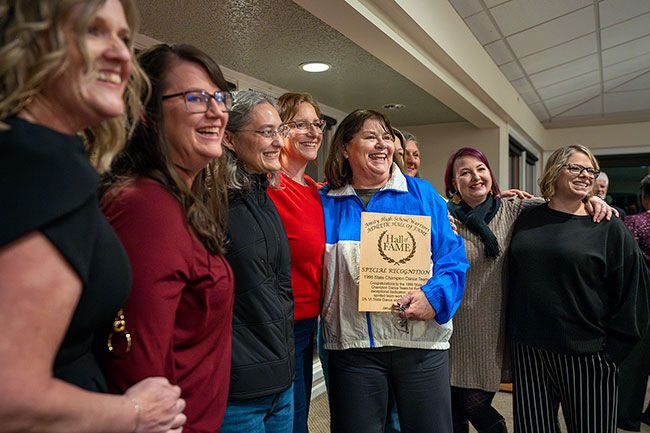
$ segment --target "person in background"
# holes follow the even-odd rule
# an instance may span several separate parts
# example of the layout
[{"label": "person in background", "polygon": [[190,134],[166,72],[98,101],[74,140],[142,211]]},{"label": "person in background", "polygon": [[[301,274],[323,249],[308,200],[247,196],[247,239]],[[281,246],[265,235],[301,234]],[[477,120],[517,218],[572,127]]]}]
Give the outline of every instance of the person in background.
[{"label": "person in background", "polygon": [[[618,412],[618,427],[627,430],[640,431],[640,422],[650,425],[650,405],[642,412],[647,387],[648,377],[650,373],[650,332],[646,332],[640,344],[636,346],[630,355],[621,366],[620,373],[619,403]],[[645,261],[646,268],[650,271],[650,174],[640,181],[640,195],[641,203],[645,211],[635,215],[628,215],[624,221],[637,243]]]},{"label": "person in background", "polygon": [[285,93],[278,100],[279,116],[288,131],[280,156],[280,188],[268,187],[267,192],[275,204],[287,234],[291,255],[291,282],[294,299],[294,327],[295,347],[294,410],[293,433],[308,433],[308,418],[311,396],[314,344],[314,340],[321,299],[321,286],[325,237],[322,205],[318,191],[320,185],[305,173],[308,163],[317,159],[326,123],[321,117],[320,108],[310,95],[305,93]]},{"label": "person in background", "polygon": [[4,1],[0,6],[0,140],[2,146],[0,188],[0,316],[4,322],[0,340],[0,429],[4,432],[122,432],[180,432],[185,421],[180,389],[163,378],[147,378],[131,387],[122,395],[110,395],[92,343],[99,342],[96,349],[108,351],[105,331],[117,316],[122,334],[131,326],[128,317],[124,324],[118,312],[130,289],[129,261],[120,243],[100,211],[97,196],[98,172],[106,170],[132,128],[127,119],[138,119],[141,108],[138,96],[147,89],[146,78],[133,59],[133,36],[137,31],[138,18],[135,5],[130,0],[74,1],[35,0],[31,1]]},{"label": "person in background", "polygon": [[598,432],[616,432],[616,407],[618,387],[618,368],[647,330],[650,306],[648,295],[650,283],[644,261],[632,236],[620,219],[614,218],[596,225],[588,214],[583,200],[593,191],[595,179],[599,173],[598,163],[592,153],[583,145],[569,145],[551,153],[539,185],[547,203],[524,211],[516,222],[510,246],[509,263],[509,334],[513,345],[514,379],[514,414],[515,430],[520,433],[537,432],[559,432],[558,409],[561,404],[569,433]]},{"label": "person in background", "polygon": [[393,127],[393,133],[395,138],[394,143],[395,149],[394,158],[394,162],[396,162],[398,166],[403,173],[405,172],[404,147],[405,140],[403,134],[397,129]]},{"label": "person in background", "polygon": [[256,91],[238,91],[230,112],[225,141],[225,174],[229,190],[228,243],[227,258],[235,274],[235,302],[233,314],[233,340],[231,378],[228,403],[221,433],[291,433],[293,422],[293,384],[295,369],[294,336],[294,307],[291,285],[289,242],[277,210],[267,192],[268,188],[278,188],[280,184],[280,155],[289,127],[282,124],[274,100]]},{"label": "person in background", "polygon": [[[371,110],[355,110],[342,121],[334,136],[325,168],[327,184],[321,191],[325,220],[326,241],[323,279],[325,283],[321,313],[325,346],[329,354],[331,431],[338,433],[380,432],[385,428],[390,382],[396,398],[401,428],[407,432],[452,432],[447,349],[451,330],[451,319],[461,301],[467,267],[462,239],[451,231],[444,201],[427,181],[403,175],[393,161],[393,133],[388,119],[381,113]],[[364,313],[358,311],[359,243],[361,214],[366,211],[431,216],[431,250],[432,276],[422,288],[399,298],[399,313]]]},{"label": "person in background", "polygon": [[137,59],[152,82],[151,98],[146,99],[145,113],[133,136],[114,161],[110,175],[105,180],[101,206],[127,251],[133,271],[133,289],[123,310],[130,321],[130,330],[137,345],[122,357],[109,357],[106,362],[109,385],[120,392],[148,375],[164,376],[181,387],[186,403],[187,422],[183,431],[189,433],[208,433],[218,430],[224,415],[229,386],[233,293],[233,274],[224,257],[225,227],[227,200],[223,178],[217,175],[216,160],[222,153],[222,141],[232,101],[226,82],[218,66],[207,54],[190,45],[170,45],[160,44],[141,52]]},{"label": "person in background", "polygon": [[620,219],[623,220],[627,214],[622,208],[610,204],[612,200],[611,196],[608,197],[609,180],[608,176],[605,172],[601,171],[598,177],[595,182],[595,194],[608,203],[617,211]]},{"label": "person in background", "polygon": [[404,131],[403,133],[404,139],[403,145],[404,149],[405,161],[406,174],[415,177],[419,177],[420,157],[417,139],[414,135],[408,132]]}]

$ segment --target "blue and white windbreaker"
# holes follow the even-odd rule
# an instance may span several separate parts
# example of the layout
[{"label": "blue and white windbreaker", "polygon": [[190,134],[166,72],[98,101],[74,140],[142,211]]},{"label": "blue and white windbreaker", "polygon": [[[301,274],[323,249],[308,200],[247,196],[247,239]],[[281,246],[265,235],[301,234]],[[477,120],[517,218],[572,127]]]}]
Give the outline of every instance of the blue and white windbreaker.
[{"label": "blue and white windbreaker", "polygon": [[[469,266],[461,237],[453,233],[449,223],[446,204],[430,183],[424,180],[403,175],[394,164],[391,177],[381,190],[374,194],[366,208],[350,185],[331,191],[328,186],[320,190],[324,210],[326,241],[324,264],[324,287],[321,314],[326,349],[335,350],[392,346],[410,348],[445,350],[449,348],[449,340],[452,333],[452,318],[460,303],[465,285],[465,274]],[[363,313],[358,311],[358,295],[361,215],[363,211],[400,214],[427,215],[431,217],[432,276],[422,289],[436,312],[435,319],[426,321],[409,321],[409,333],[405,333],[394,327],[394,319],[391,313]]]}]

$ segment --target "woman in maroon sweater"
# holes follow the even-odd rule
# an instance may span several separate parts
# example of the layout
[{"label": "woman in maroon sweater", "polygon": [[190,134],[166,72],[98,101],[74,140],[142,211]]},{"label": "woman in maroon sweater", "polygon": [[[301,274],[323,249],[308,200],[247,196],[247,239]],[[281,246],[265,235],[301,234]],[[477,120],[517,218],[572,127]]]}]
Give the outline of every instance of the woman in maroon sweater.
[{"label": "woman in maroon sweater", "polygon": [[158,45],[142,53],[138,60],[152,81],[152,95],[147,104],[144,119],[122,153],[117,156],[103,199],[105,213],[127,251],[133,270],[132,292],[124,307],[133,341],[132,349],[122,357],[109,359],[106,364],[109,386],[120,391],[143,378],[151,375],[164,376],[181,387],[186,406],[187,423],[182,431],[190,433],[212,433],[219,430],[224,415],[230,377],[233,291],[233,274],[224,257],[225,216],[227,211],[225,204],[223,182],[215,176],[214,162],[222,153],[221,145],[232,101],[226,82],[217,64],[204,53],[189,45]]},{"label": "woman in maroon sweater", "polygon": [[308,162],[316,160],[326,124],[321,118],[320,108],[308,93],[286,93],[278,99],[280,118],[290,129],[281,152],[280,162],[282,167],[280,189],[269,188],[267,192],[272,199],[278,211],[288,237],[291,255],[291,275],[294,300],[294,324],[296,371],[294,382],[294,433],[306,433],[312,382],[312,370],[315,328],[320,308],[322,267],[325,238],[322,206],[318,191],[319,185],[305,173]]}]

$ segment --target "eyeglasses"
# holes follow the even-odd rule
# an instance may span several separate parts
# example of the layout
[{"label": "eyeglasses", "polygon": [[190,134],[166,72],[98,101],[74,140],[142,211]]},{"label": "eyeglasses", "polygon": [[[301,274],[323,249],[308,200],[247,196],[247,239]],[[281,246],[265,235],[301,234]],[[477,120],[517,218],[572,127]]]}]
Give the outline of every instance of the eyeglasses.
[{"label": "eyeglasses", "polygon": [[600,173],[600,170],[589,167],[585,167],[581,165],[577,164],[563,164],[562,167],[566,168],[569,173],[576,176],[580,176],[584,171],[590,176],[594,178],[598,177]]},{"label": "eyeglasses", "polygon": [[409,333],[408,319],[403,316],[404,311],[406,310],[408,306],[403,304],[398,304],[391,309],[392,316],[392,320],[393,324],[398,330],[407,334]]},{"label": "eyeglasses", "polygon": [[214,93],[210,93],[204,90],[192,90],[168,95],[164,95],[160,98],[164,100],[175,97],[182,96],[185,104],[186,110],[190,113],[204,113],[209,111],[211,98],[215,100],[220,111],[225,112],[229,111],[231,109],[233,102],[233,98],[231,93],[226,91],[215,91]]},{"label": "eyeglasses", "polygon": [[277,130],[271,129],[258,130],[250,129],[241,129],[238,131],[244,131],[256,133],[260,135],[265,138],[274,138],[277,136],[281,138],[287,138],[290,128],[285,125],[281,125]]},{"label": "eyeglasses", "polygon": [[302,132],[308,132],[312,127],[323,132],[327,126],[327,122],[320,119],[313,122],[301,121],[291,121],[286,123],[286,125],[293,129],[293,128],[297,129]]}]

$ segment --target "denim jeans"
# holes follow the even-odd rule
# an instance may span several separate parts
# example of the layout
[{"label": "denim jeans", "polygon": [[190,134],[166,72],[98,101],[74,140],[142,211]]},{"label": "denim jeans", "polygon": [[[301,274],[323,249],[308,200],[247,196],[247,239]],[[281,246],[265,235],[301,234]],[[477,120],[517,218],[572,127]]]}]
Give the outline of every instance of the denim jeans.
[{"label": "denim jeans", "polygon": [[285,391],[265,397],[254,399],[235,401],[228,401],[224,420],[220,432],[223,433],[292,433],[293,423],[293,385]]},{"label": "denim jeans", "polygon": [[308,433],[308,416],[311,397],[311,393],[313,374],[313,365],[314,333],[316,326],[317,318],[310,319],[298,320],[294,322],[295,352],[295,356],[296,360],[295,364],[294,391],[294,410],[293,433]]}]

